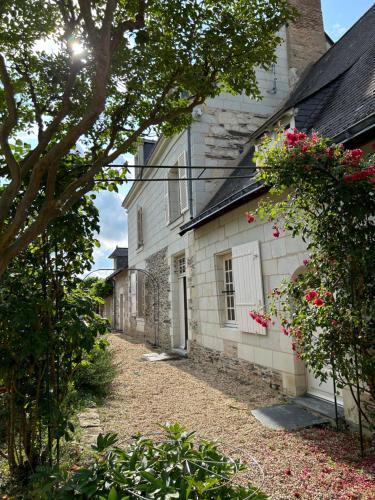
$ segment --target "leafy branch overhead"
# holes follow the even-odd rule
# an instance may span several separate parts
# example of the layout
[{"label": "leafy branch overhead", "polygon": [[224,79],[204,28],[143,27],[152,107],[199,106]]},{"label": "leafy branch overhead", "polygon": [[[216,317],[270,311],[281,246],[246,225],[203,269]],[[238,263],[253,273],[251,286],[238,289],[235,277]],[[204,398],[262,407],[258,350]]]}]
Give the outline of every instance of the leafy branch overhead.
[{"label": "leafy branch overhead", "polygon": [[[0,275],[12,259],[48,226],[49,221],[65,212],[98,183],[104,167],[114,162],[123,154],[133,151],[142,134],[155,130],[159,133],[172,134],[184,128],[191,120],[191,112],[194,107],[223,90],[259,98],[255,74],[256,66],[267,68],[275,59],[274,51],[280,40],[277,31],[296,14],[285,0],[202,0],[36,0],[30,3],[19,0],[3,0],[0,7],[0,170],[3,181],[0,202]],[[56,184],[61,161],[76,152],[66,182],[57,189]],[[43,201],[40,210],[30,218],[30,209],[36,196],[41,196]]]}]

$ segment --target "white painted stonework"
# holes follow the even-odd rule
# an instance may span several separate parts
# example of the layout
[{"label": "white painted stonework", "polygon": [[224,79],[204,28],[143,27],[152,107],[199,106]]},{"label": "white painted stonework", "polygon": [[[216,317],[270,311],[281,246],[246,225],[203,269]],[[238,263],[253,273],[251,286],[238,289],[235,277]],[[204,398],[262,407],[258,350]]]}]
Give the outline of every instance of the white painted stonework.
[{"label": "white painted stonework", "polygon": [[[180,164],[178,159],[183,155],[188,158],[188,129],[170,139],[159,139],[143,171],[143,178],[156,182],[135,182],[122,205],[128,213],[129,253],[129,268],[147,269],[154,256],[166,249],[167,266],[169,275],[168,286],[163,288],[163,308],[167,307],[167,317],[163,319],[163,328],[167,328],[170,347],[180,347],[184,325],[181,317],[183,307],[181,280],[175,265],[179,258],[186,257],[186,299],[188,330],[188,349],[194,343],[205,348],[277,372],[281,378],[283,392],[292,395],[305,394],[307,387],[306,371],[303,363],[296,359],[291,349],[290,340],[282,334],[277,324],[261,331],[258,325],[251,326],[244,318],[234,321],[226,316],[223,293],[225,284],[223,276],[223,262],[228,254],[240,259],[239,247],[245,245],[253,264],[249,260],[234,264],[234,297],[236,286],[240,287],[243,307],[264,301],[267,307],[267,292],[278,286],[284,278],[290,278],[301,266],[306,255],[306,246],[302,241],[282,232],[277,239],[273,237],[271,224],[259,221],[249,225],[245,216],[245,211],[254,211],[259,200],[245,204],[182,236],[179,235],[180,227],[201,212],[224,182],[220,177],[228,176],[233,170],[233,161],[239,157],[249,136],[283,105],[290,92],[287,44],[283,42],[277,49],[277,63],[270,71],[258,70],[257,77],[263,99],[257,102],[243,95],[235,96],[224,93],[200,106],[199,116],[190,127],[191,149],[191,165],[195,176],[202,172],[201,179],[192,183],[192,204],[170,223],[166,215],[168,204],[168,169]],[[137,214],[142,208],[143,244],[139,247],[137,235]],[[240,283],[241,268],[237,265],[245,266],[252,294],[247,294],[245,285]],[[141,333],[145,331],[145,321],[135,317],[135,331]],[[287,34],[284,28],[280,35],[285,39]],[[216,167],[204,171],[203,167]],[[289,37],[289,45],[295,42]]]}]

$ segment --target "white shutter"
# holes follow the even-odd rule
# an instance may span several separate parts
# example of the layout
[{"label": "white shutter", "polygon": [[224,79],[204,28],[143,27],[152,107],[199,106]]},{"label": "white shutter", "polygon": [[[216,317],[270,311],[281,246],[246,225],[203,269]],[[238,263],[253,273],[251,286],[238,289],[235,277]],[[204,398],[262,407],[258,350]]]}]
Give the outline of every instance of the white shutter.
[{"label": "white shutter", "polygon": [[178,159],[178,163],[179,169],[178,167],[179,179],[179,188],[180,192],[179,196],[180,202],[180,209],[181,213],[188,209],[188,182],[186,181],[187,177],[187,154],[185,150],[183,153],[179,155]]},{"label": "white shutter", "polygon": [[130,283],[130,312],[131,316],[136,316],[137,309],[136,296],[137,289],[136,280],[136,273],[131,271],[129,285]]},{"label": "white shutter", "polygon": [[164,183],[164,194],[165,214],[165,222],[167,226],[170,222],[170,212],[169,193],[169,189],[168,172]]},{"label": "white shutter", "polygon": [[233,277],[235,294],[236,320],[239,330],[250,333],[262,334],[266,334],[266,329],[257,323],[249,316],[249,312],[253,309],[259,310],[263,307],[264,303],[260,250],[259,241],[254,241],[232,248]]},{"label": "white shutter", "polygon": [[137,212],[137,248],[140,248],[143,244],[143,212],[142,207],[138,207]]}]

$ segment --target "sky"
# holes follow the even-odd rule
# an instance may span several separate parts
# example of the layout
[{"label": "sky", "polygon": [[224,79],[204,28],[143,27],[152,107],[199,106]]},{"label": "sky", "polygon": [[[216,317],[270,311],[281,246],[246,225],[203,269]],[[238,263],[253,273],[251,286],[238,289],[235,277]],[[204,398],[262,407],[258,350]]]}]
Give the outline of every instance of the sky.
[{"label": "sky", "polygon": [[[127,216],[125,210],[120,206],[130,186],[119,188],[119,193],[102,192],[97,195],[96,204],[100,213],[100,222],[101,230],[98,238],[101,243],[101,247],[95,250],[95,264],[92,269],[107,268],[111,268],[113,264],[111,260],[107,258],[117,245],[126,247],[128,245]],[[374,0],[321,0],[324,24],[325,30],[335,42],[374,4]]]}]

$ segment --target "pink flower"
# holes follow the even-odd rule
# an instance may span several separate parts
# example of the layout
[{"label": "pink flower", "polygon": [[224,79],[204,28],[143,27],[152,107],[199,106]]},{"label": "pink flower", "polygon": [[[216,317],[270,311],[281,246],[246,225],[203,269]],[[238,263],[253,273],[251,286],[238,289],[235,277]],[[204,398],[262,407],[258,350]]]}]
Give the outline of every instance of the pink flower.
[{"label": "pink flower", "polygon": [[282,327],[281,330],[284,335],[288,336],[289,334],[288,330],[284,327]]},{"label": "pink flower", "polygon": [[338,323],[337,320],[332,320],[331,323],[332,326],[335,327],[339,324]]},{"label": "pink flower", "polygon": [[249,212],[245,212],[246,218],[247,216],[247,221],[249,224],[255,221],[255,216],[253,214]]},{"label": "pink flower", "polygon": [[318,297],[318,298],[315,299],[314,304],[318,307],[320,307],[324,305],[324,300]]},{"label": "pink flower", "polygon": [[327,297],[332,297],[333,295],[331,292],[327,291],[323,294]]},{"label": "pink flower", "polygon": [[278,238],[280,235],[280,233],[277,227],[276,227],[273,232],[274,233],[272,233],[275,238]]},{"label": "pink flower", "polygon": [[326,149],[326,155],[330,158],[332,159],[334,156],[334,149],[329,147],[329,148]]},{"label": "pink flower", "polygon": [[307,266],[309,265],[310,261],[309,259],[304,259],[303,262],[304,265]]}]

